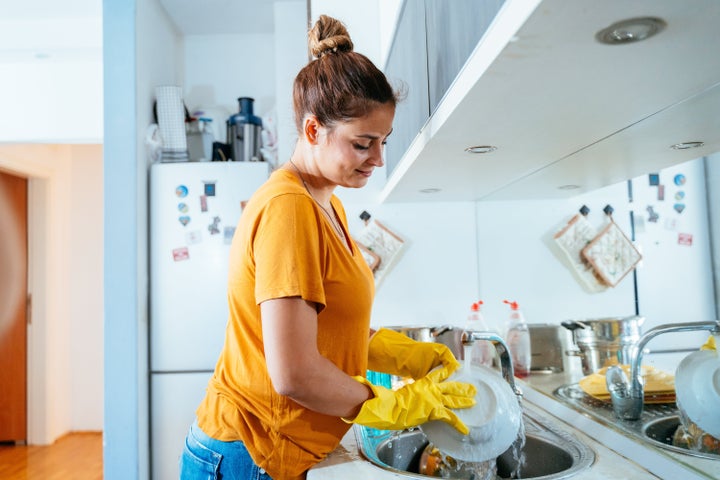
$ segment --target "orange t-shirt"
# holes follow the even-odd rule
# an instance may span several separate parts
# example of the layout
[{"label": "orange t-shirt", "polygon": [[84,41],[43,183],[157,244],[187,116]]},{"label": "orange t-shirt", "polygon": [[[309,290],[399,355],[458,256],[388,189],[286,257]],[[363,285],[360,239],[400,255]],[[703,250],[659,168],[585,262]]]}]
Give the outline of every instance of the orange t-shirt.
[{"label": "orange t-shirt", "polygon": [[[374,289],[373,275],[355,243],[348,249],[295,175],[285,170],[277,170],[249,201],[240,219],[231,247],[229,265],[229,319],[226,329],[225,343],[203,401],[197,411],[199,425],[207,435],[222,441],[243,441],[256,464],[262,468],[275,480],[295,479],[334,449],[350,426],[341,419],[315,412],[274,391],[266,366],[261,325],[260,304],[269,299],[297,296],[319,304],[317,342],[320,353],[349,375],[364,375],[366,370],[370,319]],[[347,222],[344,210],[338,198],[334,196],[331,202],[346,226]]]}]

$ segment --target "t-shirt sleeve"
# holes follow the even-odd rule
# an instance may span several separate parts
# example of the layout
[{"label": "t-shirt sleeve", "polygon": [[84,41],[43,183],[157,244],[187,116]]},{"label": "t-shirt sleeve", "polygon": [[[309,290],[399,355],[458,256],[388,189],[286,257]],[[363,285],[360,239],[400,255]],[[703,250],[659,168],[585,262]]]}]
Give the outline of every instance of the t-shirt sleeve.
[{"label": "t-shirt sleeve", "polygon": [[325,268],[325,250],[320,232],[321,228],[312,200],[303,195],[285,194],[274,198],[267,203],[261,215],[253,238],[252,245],[256,276],[255,295],[257,304],[270,299],[299,296],[306,300],[319,304],[319,311],[326,305],[325,293],[323,283]]}]

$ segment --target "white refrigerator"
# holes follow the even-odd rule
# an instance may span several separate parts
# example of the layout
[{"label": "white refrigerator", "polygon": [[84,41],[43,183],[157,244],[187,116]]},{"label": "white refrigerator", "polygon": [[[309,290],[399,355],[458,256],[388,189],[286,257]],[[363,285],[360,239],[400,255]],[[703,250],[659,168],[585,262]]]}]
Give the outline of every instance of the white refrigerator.
[{"label": "white refrigerator", "polygon": [[195,416],[195,410],[202,399],[224,341],[224,332],[228,316],[227,297],[227,266],[230,243],[242,210],[242,205],[269,176],[269,164],[265,162],[184,162],[152,164],[150,172],[150,312],[149,326],[151,479],[156,480],[177,480],[178,464],[187,431]]}]

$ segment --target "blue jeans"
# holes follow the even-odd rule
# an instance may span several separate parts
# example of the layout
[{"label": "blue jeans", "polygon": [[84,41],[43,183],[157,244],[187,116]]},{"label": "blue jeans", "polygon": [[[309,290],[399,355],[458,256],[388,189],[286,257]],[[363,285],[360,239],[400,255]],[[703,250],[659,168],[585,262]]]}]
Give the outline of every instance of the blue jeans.
[{"label": "blue jeans", "polygon": [[227,442],[214,439],[208,436],[198,427],[197,422],[194,422],[187,435],[182,455],[180,459],[180,480],[272,480],[270,476],[261,468],[256,465],[249,454],[243,442],[239,441]]}]

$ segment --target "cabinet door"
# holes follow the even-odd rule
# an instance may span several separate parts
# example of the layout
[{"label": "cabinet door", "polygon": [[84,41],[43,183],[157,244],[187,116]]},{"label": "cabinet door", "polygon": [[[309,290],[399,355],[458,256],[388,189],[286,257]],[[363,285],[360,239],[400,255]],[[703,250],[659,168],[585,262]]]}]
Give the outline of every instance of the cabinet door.
[{"label": "cabinet door", "polygon": [[425,0],[426,11],[428,71],[430,112],[434,111],[453,82],[503,4],[505,0],[452,0]]},{"label": "cabinet door", "polygon": [[429,117],[427,63],[425,43],[425,8],[421,1],[405,1],[399,19],[393,43],[387,61],[386,74],[393,87],[403,89],[406,96],[397,106],[393,129],[385,150],[388,176],[390,175],[415,137]]}]

